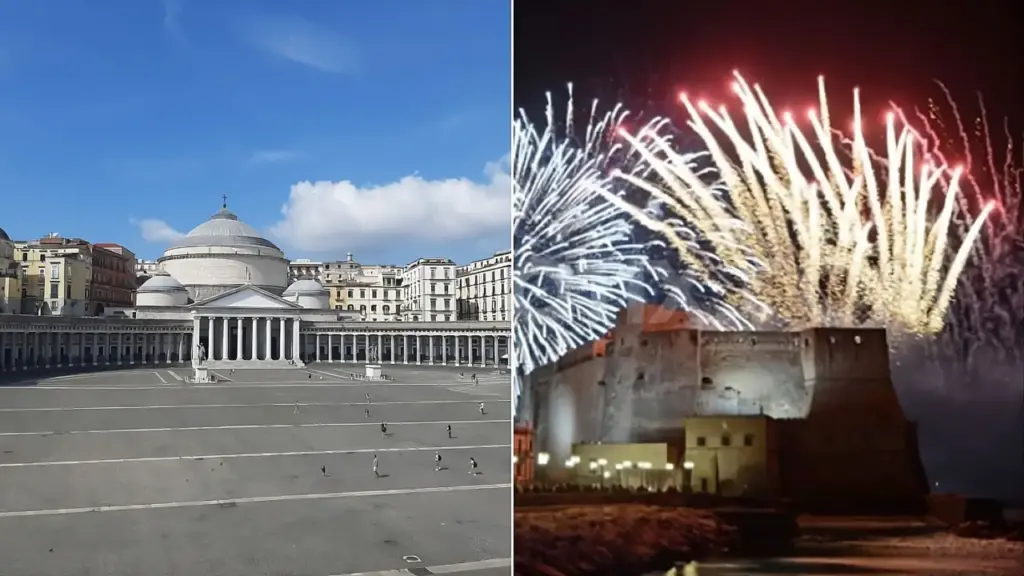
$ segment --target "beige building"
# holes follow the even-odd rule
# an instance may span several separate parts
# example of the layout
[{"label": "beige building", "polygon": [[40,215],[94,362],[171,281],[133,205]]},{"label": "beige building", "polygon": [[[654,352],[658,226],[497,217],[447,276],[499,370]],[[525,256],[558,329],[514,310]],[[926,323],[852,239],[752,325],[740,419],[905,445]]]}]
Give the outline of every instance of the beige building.
[{"label": "beige building", "polygon": [[359,317],[362,321],[375,322],[400,321],[403,301],[402,284],[402,268],[398,266],[382,265],[363,265],[355,262],[350,252],[346,261],[324,265],[324,285],[331,292],[330,301],[332,309],[359,313]]},{"label": "beige building", "polygon": [[88,306],[91,284],[91,265],[87,258],[88,252],[77,246],[71,247],[61,246],[51,247],[34,243],[16,243],[15,254],[20,268],[21,284],[21,313],[45,316],[83,316],[89,314]]},{"label": "beige building", "polygon": [[15,246],[4,230],[0,228],[0,314],[20,313],[21,309],[21,292],[20,269],[15,256]]},{"label": "beige building", "polygon": [[512,255],[510,250],[495,253],[488,258],[475,261],[456,269],[457,285],[456,293],[459,320],[492,320],[503,321],[511,319],[512,309]]},{"label": "beige building", "polygon": [[407,265],[402,273],[403,301],[402,310],[404,321],[421,322],[449,322],[457,320],[456,299],[456,267],[453,260],[446,258],[421,258]]}]

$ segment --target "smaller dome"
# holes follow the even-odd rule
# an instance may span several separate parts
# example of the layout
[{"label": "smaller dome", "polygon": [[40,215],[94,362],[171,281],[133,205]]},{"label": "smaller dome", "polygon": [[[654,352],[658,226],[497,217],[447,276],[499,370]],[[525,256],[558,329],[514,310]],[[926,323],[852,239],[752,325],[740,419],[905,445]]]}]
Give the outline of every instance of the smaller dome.
[{"label": "smaller dome", "polygon": [[285,296],[290,296],[308,295],[319,296],[330,292],[318,282],[314,280],[298,280],[287,287],[283,294]]},{"label": "smaller dome", "polygon": [[0,229],[0,241],[11,241],[11,240],[7,233],[1,228]]},{"label": "smaller dome", "polygon": [[143,283],[137,290],[137,293],[164,293],[187,292],[186,288],[171,276],[165,273],[159,273]]}]

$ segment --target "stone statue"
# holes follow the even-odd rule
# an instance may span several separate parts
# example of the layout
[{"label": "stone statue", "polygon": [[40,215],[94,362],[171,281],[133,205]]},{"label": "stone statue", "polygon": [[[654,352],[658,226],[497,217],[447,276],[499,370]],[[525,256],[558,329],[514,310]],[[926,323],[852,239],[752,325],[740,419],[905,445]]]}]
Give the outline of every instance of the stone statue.
[{"label": "stone statue", "polygon": [[204,345],[201,341],[196,345],[195,360],[196,365],[202,365],[206,357],[206,350]]},{"label": "stone statue", "polygon": [[377,347],[373,345],[369,346],[367,351],[368,355],[368,360],[371,362],[377,362],[378,358]]}]

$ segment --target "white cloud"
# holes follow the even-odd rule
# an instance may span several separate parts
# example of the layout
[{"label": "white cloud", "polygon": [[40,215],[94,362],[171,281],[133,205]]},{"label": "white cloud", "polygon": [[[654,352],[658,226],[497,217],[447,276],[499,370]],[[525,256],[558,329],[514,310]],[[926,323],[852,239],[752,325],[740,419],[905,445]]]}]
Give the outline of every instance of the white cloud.
[{"label": "white cloud", "polygon": [[163,243],[170,243],[184,236],[185,234],[175,229],[164,221],[157,219],[145,219],[139,220],[131,219],[130,222],[139,228],[142,237],[146,242]]},{"label": "white cloud", "polygon": [[250,17],[241,22],[241,31],[246,40],[256,47],[275,56],[322,71],[337,73],[351,71],[356,60],[354,51],[333,32],[315,23],[296,17]]},{"label": "white cloud", "polygon": [[298,152],[290,150],[258,150],[253,153],[249,161],[253,164],[264,164],[282,162],[296,158],[298,156]]},{"label": "white cloud", "polygon": [[360,187],[348,181],[332,182],[301,182],[292,186],[288,201],[282,208],[283,219],[272,227],[272,233],[286,244],[303,251],[314,252],[335,251],[340,248],[351,249],[362,246],[385,244],[464,240],[510,229],[511,184],[506,161],[486,166],[487,182],[480,183],[464,178],[440,180],[425,180],[417,175],[410,175],[390,184]]}]

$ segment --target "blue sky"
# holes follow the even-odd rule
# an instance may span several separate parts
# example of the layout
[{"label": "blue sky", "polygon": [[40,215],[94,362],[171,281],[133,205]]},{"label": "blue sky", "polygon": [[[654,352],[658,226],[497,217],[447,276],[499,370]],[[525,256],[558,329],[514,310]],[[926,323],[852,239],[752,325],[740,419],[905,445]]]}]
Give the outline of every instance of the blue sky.
[{"label": "blue sky", "polygon": [[36,0],[0,3],[0,225],[14,239],[32,239],[51,232],[125,245],[144,258],[157,258],[169,240],[201,223],[219,208],[222,194],[241,219],[269,235],[293,258],[338,258],[351,251],[363,263],[405,263],[419,256],[448,256],[462,263],[509,247],[510,7],[508,2],[449,0],[377,0],[372,2],[235,0]]}]

